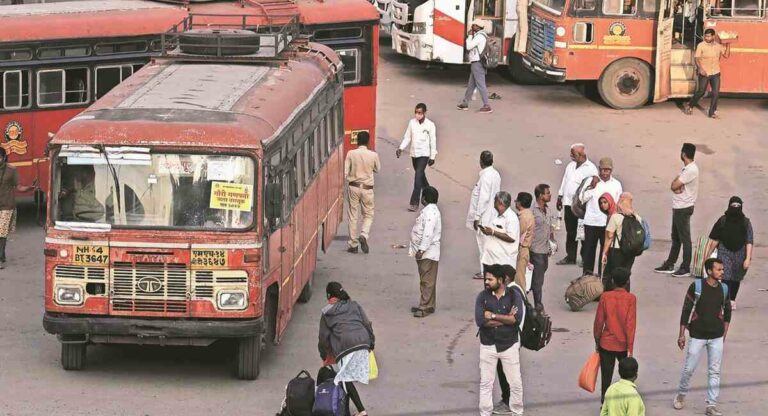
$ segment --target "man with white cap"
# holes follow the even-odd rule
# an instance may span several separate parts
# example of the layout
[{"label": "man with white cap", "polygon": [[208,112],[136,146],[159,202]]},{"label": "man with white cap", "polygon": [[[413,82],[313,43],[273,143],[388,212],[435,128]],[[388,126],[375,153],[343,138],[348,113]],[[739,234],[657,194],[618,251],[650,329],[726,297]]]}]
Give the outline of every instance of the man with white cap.
[{"label": "man with white cap", "polygon": [[[612,176],[613,168],[613,162],[611,158],[605,157],[599,160],[599,176],[594,176],[588,188],[584,193],[584,199],[586,203],[585,218],[584,216],[585,237],[582,247],[581,255],[583,262],[583,274],[593,274],[596,255],[595,251],[599,243],[602,254],[605,238],[605,233],[608,217],[602,209],[607,208],[609,213],[611,204],[615,205],[623,191],[621,183]],[[606,193],[611,196],[607,202],[608,207],[600,207],[600,201]],[[598,262],[598,276],[602,271],[602,262]]]},{"label": "man with white cap", "polygon": [[479,92],[483,102],[483,106],[478,112],[487,114],[492,112],[489,102],[486,81],[486,76],[487,70],[481,60],[481,57],[487,45],[488,40],[487,35],[484,31],[484,22],[480,19],[475,19],[472,23],[465,44],[466,49],[469,53],[470,69],[470,75],[466,91],[462,102],[456,106],[458,110],[468,110],[468,105],[476,88]]},{"label": "man with white cap", "polygon": [[598,171],[596,167],[587,157],[584,144],[580,143],[576,143],[570,146],[570,153],[571,161],[566,167],[558,193],[556,206],[558,211],[564,210],[564,215],[566,230],[566,257],[557,262],[558,265],[576,264],[576,260],[578,245],[576,239],[578,219],[571,209],[571,204],[580,184],[586,178],[598,175]]}]

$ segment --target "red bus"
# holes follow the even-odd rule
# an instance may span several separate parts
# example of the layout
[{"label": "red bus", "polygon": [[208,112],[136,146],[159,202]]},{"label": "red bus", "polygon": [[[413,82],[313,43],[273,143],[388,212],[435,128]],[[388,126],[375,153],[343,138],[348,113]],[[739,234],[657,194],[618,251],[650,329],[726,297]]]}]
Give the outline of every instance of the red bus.
[{"label": "red bus", "polygon": [[159,34],[183,19],[188,14],[183,8],[159,3],[130,0],[123,1],[110,0],[106,1],[77,1],[61,3],[0,6],[0,26],[3,34],[0,39],[0,144],[8,152],[10,164],[17,167],[21,182],[29,184],[37,179],[43,191],[47,191],[48,161],[44,154],[51,133],[57,132],[59,127],[149,61],[150,55],[159,51]]},{"label": "red bus", "polygon": [[[355,147],[357,132],[366,131],[370,133],[370,147],[375,148],[377,70],[379,49],[379,13],[374,5],[366,1],[354,0],[269,0],[258,2],[251,0],[238,0],[240,1],[191,3],[191,11],[196,14],[232,15],[269,13],[273,21],[282,22],[288,17],[299,13],[302,33],[309,35],[312,41],[324,44],[332,48],[344,63],[345,105],[345,152]],[[203,21],[207,16],[198,16]]]},{"label": "red bus", "polygon": [[248,380],[258,377],[263,345],[280,340],[297,301],[309,301],[318,251],[327,249],[343,216],[343,65],[331,49],[299,35],[298,16],[284,24],[249,32],[242,29],[258,22],[250,14],[237,33],[209,28],[210,21],[198,28],[192,14],[166,43],[180,47],[153,61],[60,129],[51,142],[51,180],[46,239],[45,330],[61,337],[61,364],[67,370],[83,369],[88,343],[127,343],[206,346],[219,339],[237,340],[237,376]]}]

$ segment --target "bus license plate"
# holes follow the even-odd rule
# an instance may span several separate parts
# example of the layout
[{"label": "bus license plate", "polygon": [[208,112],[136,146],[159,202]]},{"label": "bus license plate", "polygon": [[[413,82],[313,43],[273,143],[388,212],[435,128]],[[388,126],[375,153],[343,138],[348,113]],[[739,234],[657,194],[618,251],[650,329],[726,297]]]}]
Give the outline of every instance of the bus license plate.
[{"label": "bus license plate", "polygon": [[93,266],[95,265],[104,266],[109,264],[109,246],[104,246],[79,245],[74,247],[74,265]]},{"label": "bus license plate", "polygon": [[191,257],[191,267],[194,269],[209,269],[226,268],[228,264],[227,257],[227,251],[223,249],[216,249],[212,250],[204,249],[193,249]]}]

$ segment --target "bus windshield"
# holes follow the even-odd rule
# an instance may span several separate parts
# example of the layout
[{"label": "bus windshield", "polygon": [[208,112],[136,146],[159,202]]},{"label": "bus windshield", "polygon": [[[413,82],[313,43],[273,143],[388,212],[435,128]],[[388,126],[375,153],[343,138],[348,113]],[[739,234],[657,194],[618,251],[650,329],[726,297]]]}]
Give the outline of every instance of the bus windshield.
[{"label": "bus windshield", "polygon": [[96,148],[88,146],[63,146],[53,167],[54,186],[52,195],[58,195],[54,210],[56,226],[77,228],[86,224],[126,228],[170,228],[216,230],[242,230],[252,226],[254,215],[255,161],[246,156],[151,153],[146,148]]},{"label": "bus windshield", "polygon": [[564,9],[565,5],[565,0],[534,0],[534,3],[545,9],[560,15]]}]

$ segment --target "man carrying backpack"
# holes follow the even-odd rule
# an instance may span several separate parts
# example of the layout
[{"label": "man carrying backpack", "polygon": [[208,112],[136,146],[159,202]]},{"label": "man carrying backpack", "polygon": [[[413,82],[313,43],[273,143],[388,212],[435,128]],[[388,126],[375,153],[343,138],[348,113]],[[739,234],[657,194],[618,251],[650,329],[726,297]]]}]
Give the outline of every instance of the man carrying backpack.
[{"label": "man carrying backpack", "polygon": [[689,286],[684,303],[680,323],[679,337],[677,343],[682,351],[686,346],[685,330],[688,329],[690,336],[686,357],[677,394],[672,406],[679,411],[685,404],[685,398],[688,392],[691,378],[699,360],[702,350],[706,347],[708,367],[708,384],[705,414],[709,416],[720,416],[724,414],[717,408],[720,380],[720,372],[724,346],[724,341],[727,335],[731,318],[731,308],[728,293],[728,287],[721,282],[724,271],[723,262],[718,259],[711,258],[706,260],[704,267],[707,275],[707,279],[697,279]]},{"label": "man carrying backpack", "polygon": [[505,374],[510,385],[510,414],[519,416],[523,414],[523,389],[520,368],[520,326],[525,308],[522,293],[504,285],[505,275],[503,266],[494,264],[485,268],[484,290],[477,295],[475,309],[475,321],[478,326],[481,344],[480,353],[480,372],[479,407],[481,416],[491,416],[493,408],[493,389],[496,376],[497,363],[501,361]]},{"label": "man carrying backpack", "polygon": [[488,41],[487,35],[484,31],[484,22],[479,19],[475,19],[472,23],[465,44],[466,50],[468,51],[470,64],[470,75],[466,91],[462,102],[456,106],[458,110],[468,110],[468,104],[475,89],[479,90],[483,103],[483,107],[477,112],[485,114],[493,113],[489,103],[488,92],[486,84],[486,75],[487,71],[482,60]]}]

